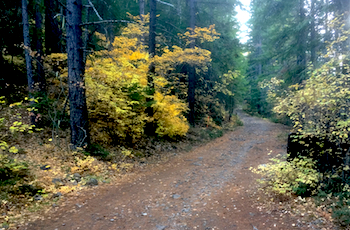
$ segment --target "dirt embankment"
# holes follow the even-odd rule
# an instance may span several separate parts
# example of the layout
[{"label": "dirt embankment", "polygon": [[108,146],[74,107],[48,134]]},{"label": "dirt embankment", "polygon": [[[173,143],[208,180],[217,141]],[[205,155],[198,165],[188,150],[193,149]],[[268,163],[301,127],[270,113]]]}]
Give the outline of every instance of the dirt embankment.
[{"label": "dirt embankment", "polygon": [[249,168],[266,162],[270,156],[266,155],[272,150],[272,155],[286,152],[286,142],[278,137],[287,131],[286,127],[238,112],[240,117],[244,123],[244,126],[188,153],[179,155],[165,163],[154,167],[147,167],[130,177],[126,177],[117,184],[99,188],[85,192],[75,199],[68,200],[65,204],[55,208],[45,215],[43,219],[20,228],[29,230],[80,229],[100,230],[117,229],[174,230],[189,229],[236,229],[240,230],[251,229],[255,230],[274,229],[299,229],[293,226],[293,221],[286,216],[282,217],[273,213],[268,214],[263,211],[259,211],[254,205],[255,201],[249,195],[255,187],[255,180]]}]

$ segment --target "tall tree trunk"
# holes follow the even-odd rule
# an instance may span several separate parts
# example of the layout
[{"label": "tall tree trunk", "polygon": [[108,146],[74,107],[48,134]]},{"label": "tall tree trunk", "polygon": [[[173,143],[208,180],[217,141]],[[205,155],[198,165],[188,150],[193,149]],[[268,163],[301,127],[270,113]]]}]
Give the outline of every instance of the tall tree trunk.
[{"label": "tall tree trunk", "polygon": [[36,49],[37,53],[36,62],[37,66],[36,73],[36,90],[43,93],[46,92],[46,83],[44,70],[43,65],[43,42],[42,35],[43,37],[42,28],[42,21],[41,0],[37,0],[35,6],[35,12],[36,40]]},{"label": "tall tree trunk", "polygon": [[[149,50],[150,58],[154,58],[156,51],[156,22],[157,0],[150,0],[150,13],[149,34]],[[148,75],[147,75],[149,95],[153,97],[155,89],[154,86],[154,79],[153,79],[155,72],[155,64],[152,59],[149,68]],[[153,108],[151,107],[153,103],[153,99],[149,98],[147,100],[148,106],[146,110],[146,114],[147,113],[149,117],[153,117],[154,113]],[[146,125],[146,133],[149,135],[153,135],[155,132],[155,124],[156,123],[152,122]]]},{"label": "tall tree trunk", "polygon": [[[85,66],[87,55],[88,55],[87,52],[88,44],[89,34],[88,25],[86,25],[84,29],[83,36],[83,50],[84,48],[83,55],[83,62]],[[85,6],[85,23],[88,23],[89,21],[90,12],[92,9],[92,7],[90,6]]]},{"label": "tall tree trunk", "polygon": [[[22,13],[23,33],[24,43],[25,57],[26,63],[27,77],[28,85],[29,97],[32,98],[33,96],[35,84],[35,79],[34,81],[32,62],[30,42],[29,24],[28,9],[28,5],[27,0],[22,0]],[[30,117],[32,125],[33,124],[35,124],[35,114],[31,113]]]},{"label": "tall tree trunk", "polygon": [[[196,80],[195,71],[195,67],[193,66],[189,66],[188,86],[188,94],[189,114],[189,122],[193,127],[195,124],[195,88]],[[190,0],[190,27],[192,31],[191,30],[192,35],[194,33],[195,25],[195,0]],[[194,48],[195,46],[195,39],[191,38],[190,47],[190,48]]]},{"label": "tall tree trunk", "polygon": [[[142,25],[142,29],[143,29],[144,20],[145,10],[145,0],[139,0],[139,12],[140,18]],[[141,33],[142,33],[140,37],[141,44],[144,45],[145,41],[144,31],[142,30]]]},{"label": "tall tree trunk", "polygon": [[306,67],[307,60],[306,59],[306,46],[307,28],[304,24],[305,24],[306,17],[304,5],[304,0],[299,0],[299,25],[303,25],[300,29],[297,44],[297,70],[296,79],[294,79],[295,83],[301,83],[304,77],[304,73],[303,73]]},{"label": "tall tree trunk", "polygon": [[150,15],[149,34],[149,53],[152,58],[155,54],[156,40],[156,18],[157,4],[157,0],[150,0]]},{"label": "tall tree trunk", "polygon": [[325,18],[325,41],[330,41],[329,32],[329,25],[328,27],[329,19],[329,0],[325,0],[326,7]]},{"label": "tall tree trunk", "polygon": [[317,46],[316,45],[316,25],[315,20],[316,22],[316,17],[315,8],[316,0],[312,0],[311,3],[311,10],[310,17],[311,23],[310,27],[311,45],[311,61],[315,68],[316,64],[316,50]]},{"label": "tall tree trunk", "polygon": [[69,98],[70,108],[71,143],[73,148],[85,146],[89,143],[88,114],[87,109],[85,89],[84,74],[83,49],[82,30],[80,26],[82,22],[82,0],[67,0],[67,43],[68,65]]},{"label": "tall tree trunk", "polygon": [[[262,75],[262,64],[261,60],[262,50],[262,40],[261,35],[258,35],[257,51],[257,57],[259,60],[257,66],[258,64],[257,69],[257,74],[258,76]],[[258,78],[259,77],[255,78],[258,79]]]},{"label": "tall tree trunk", "polygon": [[[342,44],[342,52],[346,55],[343,55],[344,59],[343,60],[342,72],[343,74],[347,74],[349,73],[350,59],[348,56],[350,53],[350,39],[348,35],[348,39]],[[340,0],[341,2],[341,9],[343,14],[344,28],[345,31],[349,31],[350,29],[350,1],[348,0]]]},{"label": "tall tree trunk", "polygon": [[[59,53],[64,52],[64,48],[62,45],[62,31],[56,18],[56,10],[58,10],[57,3],[57,1],[53,0],[44,0],[45,10],[45,45],[46,51],[44,52],[48,55],[52,53]],[[63,18],[63,15],[58,16]],[[61,13],[63,14],[63,10]]]},{"label": "tall tree trunk", "polygon": [[[336,39],[343,35],[342,30],[346,31],[350,29],[350,1],[348,0],[333,0],[333,4],[335,8],[335,13],[336,17],[338,17],[343,21],[340,23],[344,23],[344,28],[335,30],[335,39]],[[348,66],[350,62],[349,60],[346,56],[349,51],[350,39],[348,39],[345,41],[340,43],[338,49],[338,53],[341,54],[346,54],[342,56],[345,58],[341,61],[343,62],[342,68],[340,65],[337,69],[337,71],[341,71],[342,73],[347,74],[348,72],[347,64]]]},{"label": "tall tree trunk", "polygon": [[[155,51],[156,45],[156,15],[157,5],[156,0],[150,0],[150,15],[149,34],[149,53],[151,58],[153,58],[155,56],[156,50]],[[152,61],[149,68],[148,81],[149,87],[151,91],[154,91],[154,87],[153,76],[155,73],[155,65],[153,61]],[[152,111],[150,115],[153,115],[153,111]],[[154,92],[150,93],[153,94],[153,93]]]},{"label": "tall tree trunk", "polygon": [[145,0],[139,0],[139,12],[141,21],[144,21],[143,16],[144,18],[145,12]]},{"label": "tall tree trunk", "polygon": [[177,0],[177,9],[176,7],[177,11],[177,15],[179,16],[179,23],[177,24],[181,25],[182,21],[182,6],[181,5],[182,1],[181,0]]}]

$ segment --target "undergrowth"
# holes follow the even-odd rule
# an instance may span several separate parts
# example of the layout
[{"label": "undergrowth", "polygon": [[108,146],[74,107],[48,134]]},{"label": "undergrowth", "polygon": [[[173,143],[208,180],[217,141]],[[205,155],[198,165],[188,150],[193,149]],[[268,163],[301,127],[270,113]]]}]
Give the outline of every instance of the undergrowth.
[{"label": "undergrowth", "polygon": [[275,210],[277,206],[282,214],[287,213],[291,214],[297,218],[299,227],[306,226],[314,228],[316,226],[326,229],[334,229],[336,225],[341,229],[349,229],[350,223],[350,186],[342,182],[341,175],[334,174],[329,176],[325,173],[319,173],[316,169],[315,161],[309,158],[303,157],[291,159],[287,160],[287,156],[278,156],[271,159],[269,163],[261,165],[256,168],[251,168],[252,171],[262,177],[257,180],[259,189],[264,196],[268,197],[264,202],[260,203],[260,207],[264,207],[269,210]]}]

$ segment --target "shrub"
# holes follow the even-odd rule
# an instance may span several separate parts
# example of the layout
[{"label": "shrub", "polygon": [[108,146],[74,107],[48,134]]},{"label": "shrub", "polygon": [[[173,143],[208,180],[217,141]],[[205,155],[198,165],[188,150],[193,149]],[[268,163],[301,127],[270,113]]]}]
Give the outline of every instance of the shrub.
[{"label": "shrub", "polygon": [[154,96],[155,102],[153,106],[155,112],[153,117],[156,119],[158,127],[157,126],[156,133],[160,136],[168,136],[170,137],[183,136],[188,132],[189,126],[186,119],[183,115],[184,112],[187,111],[187,106],[175,96],[171,96],[163,95],[157,91]]},{"label": "shrub", "polygon": [[281,158],[272,158],[270,163],[265,165],[261,165],[257,168],[251,170],[255,173],[262,175],[263,179],[258,180],[266,192],[271,192],[277,195],[289,195],[293,194],[300,195],[310,195],[315,193],[318,185],[320,175],[315,168],[315,162],[311,159],[304,157],[300,158],[296,158],[291,161],[287,161],[285,157]]},{"label": "shrub", "polygon": [[109,152],[104,149],[103,147],[98,144],[91,144],[87,146],[88,147],[84,149],[84,151],[85,155],[89,156],[90,155],[100,157],[104,159],[105,158],[109,155]]},{"label": "shrub", "polygon": [[1,177],[0,186],[5,185],[9,183],[15,183],[15,181],[22,177],[26,176],[29,172],[28,171],[28,167],[27,163],[18,161],[19,160],[9,158],[9,156],[4,154],[0,154],[0,179]]}]

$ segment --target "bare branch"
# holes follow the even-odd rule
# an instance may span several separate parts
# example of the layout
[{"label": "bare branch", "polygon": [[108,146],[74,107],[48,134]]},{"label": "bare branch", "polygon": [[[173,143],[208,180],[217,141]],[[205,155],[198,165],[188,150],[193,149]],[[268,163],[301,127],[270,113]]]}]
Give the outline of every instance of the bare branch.
[{"label": "bare branch", "polygon": [[80,24],[80,26],[94,25],[97,24],[112,23],[136,23],[131,21],[125,20],[101,20],[103,21],[89,22]]},{"label": "bare branch", "polygon": [[156,1],[162,4],[170,6],[174,8],[175,8],[173,4],[169,3],[159,0]]},{"label": "bare branch", "polygon": [[103,18],[101,17],[96,9],[91,1],[92,0],[88,0],[88,1],[90,5],[93,9],[95,13],[99,19],[99,20],[103,21]]}]

